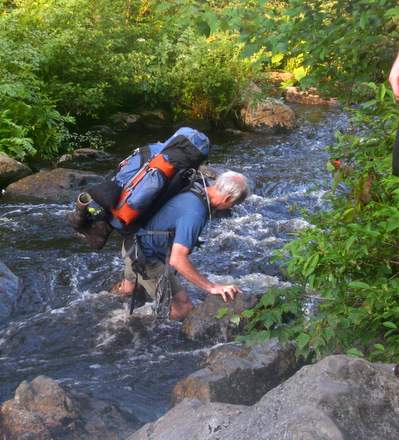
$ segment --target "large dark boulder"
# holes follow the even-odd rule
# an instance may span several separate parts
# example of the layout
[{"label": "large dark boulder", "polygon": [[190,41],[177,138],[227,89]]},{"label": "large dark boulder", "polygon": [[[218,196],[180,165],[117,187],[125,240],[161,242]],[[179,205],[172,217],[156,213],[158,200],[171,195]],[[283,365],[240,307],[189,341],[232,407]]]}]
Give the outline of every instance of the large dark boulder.
[{"label": "large dark boulder", "polygon": [[0,262],[0,322],[3,322],[10,317],[15,310],[18,300],[21,294],[22,284],[18,277],[13,273],[9,269],[4,263]]},{"label": "large dark boulder", "polygon": [[0,437],[5,440],[96,440],[100,439],[115,440],[125,439],[132,429],[116,408],[102,401],[94,400],[82,395],[78,396],[68,393],[53,380],[44,376],[39,376],[30,383],[25,381],[20,384],[15,393],[15,398],[7,401],[0,408]]},{"label": "large dark boulder", "polygon": [[6,195],[12,197],[25,198],[31,200],[43,200],[56,203],[63,203],[72,201],[80,191],[85,191],[89,185],[101,182],[103,178],[93,173],[63,168],[58,168],[51,170],[43,170],[38,173],[32,175],[24,178],[10,185],[6,189]]},{"label": "large dark boulder", "polygon": [[219,346],[211,351],[206,361],[206,367],[194,373],[177,383],[172,394],[172,400],[175,405],[186,398],[206,401],[248,405],[254,404],[267,392],[292,375],[297,369],[297,363],[295,359],[295,349],[293,345],[284,348],[274,339],[263,344],[259,344],[251,347],[236,343]]},{"label": "large dark boulder", "polygon": [[[235,300],[228,303],[224,303],[220,295],[207,295],[205,301],[194,308],[183,322],[182,331],[187,338],[193,340],[205,340],[216,343],[219,342],[228,342],[233,340],[242,330],[245,322],[242,318],[238,324],[233,318],[238,315],[243,311],[254,306],[258,300],[256,296],[241,293],[236,296]],[[218,319],[217,316],[221,308],[227,309],[223,317]]]},{"label": "large dark boulder", "polygon": [[[144,426],[128,440],[167,440],[175,438],[182,440],[200,439],[205,440],[375,440],[397,440],[399,436],[399,381],[393,374],[362,359],[339,355],[327,357],[314,365],[304,367],[288,380],[270,391],[255,405],[247,407],[218,404],[183,401],[155,423]],[[199,424],[199,417],[207,413],[211,422],[214,406],[217,405],[217,413],[225,416],[216,430],[211,427],[206,432],[206,420]],[[231,417],[234,411],[236,407],[236,415]]]},{"label": "large dark boulder", "polygon": [[260,132],[272,133],[283,130],[290,130],[294,128],[296,123],[296,119],[294,111],[288,106],[279,100],[272,98],[267,98],[267,99],[248,101],[242,109],[241,109],[238,120],[238,126],[251,131]]},{"label": "large dark boulder", "polygon": [[31,169],[27,166],[16,160],[11,158],[3,152],[0,152],[0,189],[5,187],[10,184],[28,175],[32,174]]},{"label": "large dark boulder", "polygon": [[399,438],[399,382],[396,377],[361,359],[345,356],[330,356],[314,365],[304,367],[290,379],[268,393],[244,415],[237,418],[226,431],[219,436],[219,440],[240,440],[259,439],[278,440],[282,439],[337,440],[393,440]]},{"label": "large dark boulder", "polygon": [[[197,400],[184,400],[156,422],[147,424],[128,438],[127,440],[204,440],[212,438],[216,440],[218,433],[227,428],[232,422],[237,417],[247,408],[243,406],[215,403],[209,403],[205,405],[201,402]],[[216,437],[212,437],[215,433]]]}]

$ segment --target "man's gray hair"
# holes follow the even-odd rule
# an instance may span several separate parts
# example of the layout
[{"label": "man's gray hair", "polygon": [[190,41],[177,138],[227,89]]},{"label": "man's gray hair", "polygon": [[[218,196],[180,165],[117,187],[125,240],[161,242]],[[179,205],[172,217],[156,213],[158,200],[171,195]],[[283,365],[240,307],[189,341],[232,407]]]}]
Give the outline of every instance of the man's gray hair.
[{"label": "man's gray hair", "polygon": [[242,174],[233,171],[229,171],[222,174],[216,179],[215,186],[218,191],[227,196],[231,196],[234,203],[241,203],[250,194],[250,190],[247,178]]}]

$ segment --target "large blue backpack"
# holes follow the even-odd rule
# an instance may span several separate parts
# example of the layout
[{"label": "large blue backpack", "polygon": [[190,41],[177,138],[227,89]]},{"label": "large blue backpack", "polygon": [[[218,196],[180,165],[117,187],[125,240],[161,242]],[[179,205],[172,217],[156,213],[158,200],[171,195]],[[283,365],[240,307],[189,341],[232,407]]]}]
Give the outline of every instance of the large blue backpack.
[{"label": "large blue backpack", "polygon": [[179,192],[188,184],[193,170],[197,170],[200,164],[208,157],[210,145],[208,137],[204,134],[192,128],[182,127],[163,143],[159,142],[136,149],[130,156],[120,163],[118,171],[114,177],[106,183],[93,187],[88,190],[94,201],[108,213],[108,221],[115,230],[132,232],[143,225],[166,201]]}]

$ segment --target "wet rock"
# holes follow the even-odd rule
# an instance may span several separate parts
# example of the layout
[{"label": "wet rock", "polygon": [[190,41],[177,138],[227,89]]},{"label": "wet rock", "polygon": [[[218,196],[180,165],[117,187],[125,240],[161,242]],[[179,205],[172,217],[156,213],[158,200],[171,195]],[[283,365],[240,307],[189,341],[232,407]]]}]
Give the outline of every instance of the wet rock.
[{"label": "wet rock", "polygon": [[287,72],[276,71],[266,72],[266,78],[268,82],[275,86],[279,86],[283,83],[287,82],[288,81],[295,81],[295,76],[293,73]]},{"label": "wet rock", "polygon": [[[243,310],[253,307],[257,301],[257,297],[252,295],[238,294],[233,302],[224,303],[222,298],[218,295],[207,295],[205,301],[193,309],[184,321],[182,327],[182,331],[185,336],[192,340],[207,340],[215,343],[232,341],[236,335],[240,333],[245,323],[242,318],[239,323],[234,322],[233,317],[240,314]],[[226,309],[223,317],[218,319],[216,316],[221,308]]]},{"label": "wet rock", "polygon": [[31,169],[27,166],[16,160],[11,158],[3,152],[0,152],[0,188],[4,188],[11,183],[31,174],[32,174]]},{"label": "wet rock", "polygon": [[16,275],[10,271],[6,265],[0,261],[0,322],[4,323],[4,321],[10,317],[16,308],[17,302],[21,294],[22,284]]},{"label": "wet rock", "polygon": [[216,403],[209,403],[205,405],[201,402],[197,400],[184,400],[156,422],[147,424],[128,438],[127,440],[196,440],[217,439],[217,435],[229,427],[233,420],[243,412],[247,408],[241,406]]},{"label": "wet rock", "polygon": [[135,114],[131,114],[122,112],[118,112],[110,117],[110,121],[113,127],[117,130],[126,130],[130,128],[136,124],[140,118],[140,116]]},{"label": "wet rock", "polygon": [[[327,357],[314,365],[304,367],[284,383],[272,389],[255,405],[247,407],[224,404],[190,402],[185,400],[170,411],[156,422],[145,426],[132,436],[128,440],[159,440],[172,439],[171,432],[176,433],[176,438],[210,440],[341,440],[395,440],[399,438],[399,381],[394,375],[362,359],[339,355]],[[204,430],[203,425],[198,422],[200,417],[206,414],[212,419],[211,415],[215,408],[216,415],[225,414],[216,430],[212,429]],[[235,409],[236,413],[227,412]]]},{"label": "wet rock", "polygon": [[340,104],[336,98],[325,99],[320,96],[315,88],[311,88],[305,91],[300,90],[298,87],[287,87],[284,92],[285,100],[291,103],[296,103],[310,105],[324,105],[337,106]]},{"label": "wet rock", "polygon": [[100,438],[115,440],[125,438],[132,429],[116,408],[101,401],[97,401],[82,395],[73,395],[67,392],[53,380],[44,376],[39,376],[29,383],[25,381],[20,384],[15,393],[14,399],[5,402],[2,406],[0,412],[0,434],[2,439],[7,440],[87,440],[96,440]]},{"label": "wet rock", "polygon": [[176,404],[186,398],[214,402],[221,402],[233,404],[250,405],[254,404],[267,392],[288,378],[298,369],[295,357],[295,349],[293,345],[283,348],[275,339],[266,343],[248,347],[236,343],[223,345],[212,350],[206,361],[206,367],[194,373],[177,383],[172,394],[172,403]]},{"label": "wet rock", "polygon": [[81,159],[86,160],[90,159],[91,160],[106,160],[110,158],[111,156],[103,151],[90,148],[81,148],[73,151],[73,153],[64,155],[58,160],[58,162],[62,162],[71,158]]},{"label": "wet rock", "polygon": [[269,98],[257,101],[257,100],[247,103],[241,110],[238,122],[239,127],[242,127],[257,132],[268,132],[273,133],[282,129],[289,130],[295,128],[295,113],[290,107],[278,100],[273,98]]},{"label": "wet rock", "polygon": [[103,151],[90,148],[80,148],[69,154],[66,154],[60,157],[57,162],[57,165],[63,167],[71,167],[75,169],[87,169],[92,169],[94,164],[100,162],[111,160],[111,156],[107,153]]},{"label": "wet rock", "polygon": [[[130,307],[130,303],[127,303],[124,308],[114,310],[105,318],[100,321],[97,326],[99,331],[96,340],[96,349],[100,349],[104,352],[115,353],[115,351],[123,349],[127,347],[133,347],[140,344],[141,341],[148,337],[148,329],[145,323],[144,318],[153,316],[152,315],[146,314],[144,310],[139,310],[141,307],[137,309],[135,315],[130,315],[128,311]],[[145,311],[148,311],[147,306]]]},{"label": "wet rock", "polygon": [[168,125],[170,121],[168,119],[165,113],[161,110],[152,110],[148,111],[145,111],[139,114],[139,123],[143,128],[150,129],[156,129],[164,127]]},{"label": "wet rock", "polygon": [[63,168],[58,168],[51,170],[43,170],[38,173],[26,177],[10,185],[6,189],[6,196],[25,198],[31,200],[44,200],[50,202],[61,203],[70,202],[75,199],[76,195],[81,191],[86,190],[89,185],[102,182],[103,178],[93,173],[74,170]]}]

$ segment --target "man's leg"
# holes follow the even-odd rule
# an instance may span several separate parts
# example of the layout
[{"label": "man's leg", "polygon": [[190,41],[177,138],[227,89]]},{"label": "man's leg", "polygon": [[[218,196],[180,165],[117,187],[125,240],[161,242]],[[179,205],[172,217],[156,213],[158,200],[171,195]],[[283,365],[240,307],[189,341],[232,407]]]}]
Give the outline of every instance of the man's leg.
[{"label": "man's leg", "polygon": [[129,296],[132,294],[134,287],[134,282],[131,281],[125,278],[124,278],[113,287],[112,292],[123,296]]},{"label": "man's leg", "polygon": [[171,310],[170,315],[170,319],[174,320],[178,320],[180,321],[184,319],[193,308],[193,305],[190,298],[185,290],[181,290],[175,294],[172,299]]}]

